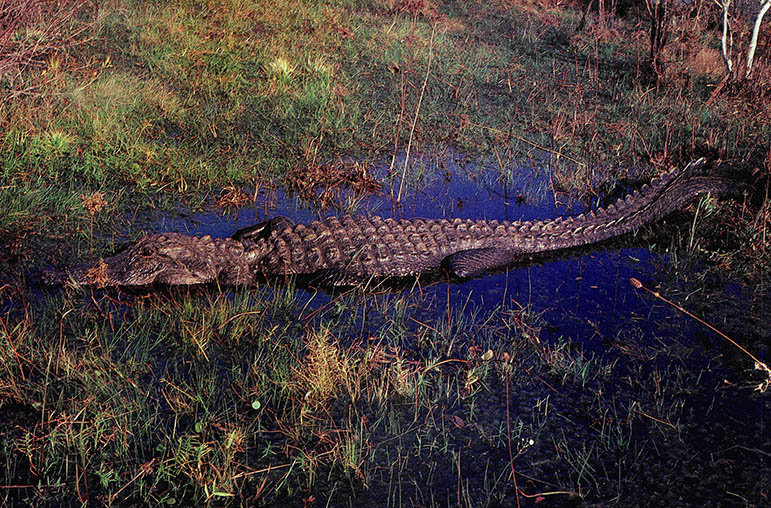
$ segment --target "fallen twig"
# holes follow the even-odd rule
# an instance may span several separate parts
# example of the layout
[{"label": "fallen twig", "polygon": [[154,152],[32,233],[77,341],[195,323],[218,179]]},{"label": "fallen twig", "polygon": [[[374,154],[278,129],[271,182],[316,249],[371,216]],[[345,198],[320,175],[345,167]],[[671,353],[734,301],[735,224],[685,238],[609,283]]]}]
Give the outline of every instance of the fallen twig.
[{"label": "fallen twig", "polygon": [[636,278],[630,278],[631,285],[637,289],[643,289],[654,296],[711,329],[723,338],[738,348],[752,359],[755,363],[755,369],[764,371],[766,375],[766,379],[756,386],[755,391],[765,392],[771,385],[771,370],[765,363],[761,361],[746,349],[728,336],[710,324],[698,317],[679,305],[665,298],[661,294],[646,287]]}]

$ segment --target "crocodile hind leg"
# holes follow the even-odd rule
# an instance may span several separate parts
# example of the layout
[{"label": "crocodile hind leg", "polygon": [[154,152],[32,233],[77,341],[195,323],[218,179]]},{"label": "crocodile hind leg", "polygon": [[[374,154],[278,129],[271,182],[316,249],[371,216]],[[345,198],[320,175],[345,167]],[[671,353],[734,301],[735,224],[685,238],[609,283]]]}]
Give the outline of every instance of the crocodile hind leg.
[{"label": "crocodile hind leg", "polygon": [[506,266],[514,262],[521,257],[519,252],[513,250],[495,247],[483,248],[466,250],[455,253],[448,256],[442,261],[442,266],[452,275],[461,278],[473,278],[492,270]]}]

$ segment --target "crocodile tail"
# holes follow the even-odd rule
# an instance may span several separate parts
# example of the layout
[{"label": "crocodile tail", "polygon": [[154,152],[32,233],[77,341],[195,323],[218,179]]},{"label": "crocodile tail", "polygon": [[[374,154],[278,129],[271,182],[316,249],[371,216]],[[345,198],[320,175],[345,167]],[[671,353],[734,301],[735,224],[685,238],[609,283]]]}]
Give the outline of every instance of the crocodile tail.
[{"label": "crocodile tail", "polygon": [[706,160],[702,158],[655,178],[650,183],[607,206],[565,219],[557,219],[540,225],[537,240],[533,245],[533,251],[556,250],[595,243],[633,231],[662,218],[697,198],[706,194],[719,195],[730,193],[734,190],[736,184],[726,177],[715,174],[709,174],[705,171]]}]

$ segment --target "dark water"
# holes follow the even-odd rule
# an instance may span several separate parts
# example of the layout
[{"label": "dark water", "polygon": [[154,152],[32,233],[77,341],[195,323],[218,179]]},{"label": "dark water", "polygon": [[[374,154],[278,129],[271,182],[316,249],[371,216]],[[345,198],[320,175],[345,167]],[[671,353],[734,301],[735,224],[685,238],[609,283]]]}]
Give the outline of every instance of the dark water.
[{"label": "dark water", "polygon": [[[666,251],[671,235],[687,233],[689,224],[671,225],[657,225],[647,233],[554,259],[519,266],[464,283],[440,283],[421,288],[416,300],[429,303],[426,320],[437,319],[448,307],[494,313],[494,309],[523,307],[540,317],[540,341],[554,344],[564,341],[605,363],[617,362],[612,379],[582,387],[562,387],[557,397],[542,385],[520,386],[511,398],[525,414],[535,401],[550,394],[557,409],[570,415],[564,427],[549,427],[552,443],[561,432],[565,442],[578,447],[595,447],[595,409],[586,406],[603,399],[609,406],[648,407],[655,402],[645,391],[670,390],[657,376],[678,377],[678,392],[663,397],[678,408],[671,416],[677,429],[657,438],[657,423],[647,415],[630,430],[631,440],[616,457],[609,450],[595,460],[594,466],[620,471],[616,497],[602,492],[586,501],[637,506],[636,502],[666,506],[760,506],[769,503],[769,437],[766,427],[768,396],[752,392],[750,384],[757,379],[748,360],[707,328],[629,284],[634,277],[650,288],[675,295],[677,300],[720,326],[734,338],[763,357],[769,336],[765,302],[758,302],[738,283],[702,271],[704,267],[691,259],[686,263]],[[398,218],[480,218],[504,220],[542,219],[583,212],[584,204],[553,192],[547,169],[513,168],[502,174],[496,164],[467,160],[456,153],[439,158],[414,160],[410,179],[398,208],[389,188],[379,195],[356,198],[326,211],[282,194],[260,195],[255,206],[228,215],[217,212],[165,219],[151,229],[228,237],[235,230],[280,214],[301,222],[343,213],[355,203],[358,212]],[[553,461],[561,446],[544,444],[530,453],[532,476],[551,478],[556,485],[576,475],[562,462]],[[407,498],[413,500],[425,493],[418,485],[423,482],[441,491],[443,482],[456,482],[454,472],[416,468],[408,473],[418,479]],[[481,424],[499,425],[507,410],[498,385],[483,401]],[[478,444],[468,447],[472,456],[486,457],[486,464],[505,467],[509,459],[503,451]],[[379,483],[372,478],[366,495],[354,504],[363,506],[372,503],[393,486],[393,477]],[[319,307],[329,302],[331,296],[306,293],[300,295]],[[656,352],[643,361],[631,359],[629,347]],[[482,471],[467,470],[467,481],[482,483]],[[382,181],[388,182],[385,165],[376,169]],[[677,348],[682,355],[659,354],[662,349]],[[510,491],[500,502],[503,507],[514,501]],[[575,502],[548,498],[544,505]],[[591,390],[615,392],[595,397]],[[397,190],[400,182],[397,176],[390,185]],[[546,488],[533,484],[530,491]],[[403,158],[394,165],[401,170]]]},{"label": "dark water", "polygon": [[[563,259],[541,261],[460,283],[435,285],[423,289],[442,303],[437,308],[444,308],[448,297],[452,303],[491,309],[514,302],[541,314],[550,325],[546,331],[548,338],[560,337],[579,342],[589,350],[604,351],[599,345],[601,337],[611,337],[630,321],[667,319],[673,314],[632,287],[628,279],[635,277],[647,285],[656,284],[658,272],[670,262],[667,255],[650,251],[642,240],[630,237],[614,244],[569,254]],[[515,220],[547,219],[563,215],[577,215],[587,208],[575,199],[552,192],[547,168],[509,168],[503,176],[496,165],[472,162],[457,154],[436,160],[427,157],[411,162],[423,170],[417,181],[408,184],[398,208],[389,188],[379,194],[356,199],[357,212],[396,218],[453,218]],[[228,237],[237,229],[280,215],[287,216],[299,223],[345,213],[345,206],[324,210],[315,209],[312,204],[278,193],[258,198],[256,207],[243,208],[234,214],[212,212],[177,218],[165,218],[152,226],[155,231],[176,231],[196,235],[209,234],[215,237]],[[665,236],[655,240],[668,245],[669,239]],[[393,183],[394,190],[399,188],[398,174]],[[400,157],[395,166],[400,169],[404,160]],[[376,171],[383,173],[386,168],[381,166]]]}]

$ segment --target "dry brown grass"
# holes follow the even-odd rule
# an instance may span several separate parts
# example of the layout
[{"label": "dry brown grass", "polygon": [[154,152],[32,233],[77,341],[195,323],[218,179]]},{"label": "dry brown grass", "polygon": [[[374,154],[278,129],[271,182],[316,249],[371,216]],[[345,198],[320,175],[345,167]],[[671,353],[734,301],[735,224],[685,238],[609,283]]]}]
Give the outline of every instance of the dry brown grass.
[{"label": "dry brown grass", "polygon": [[296,166],[289,172],[287,180],[291,189],[296,192],[304,199],[310,202],[316,203],[323,208],[334,206],[340,206],[349,191],[358,196],[378,193],[381,189],[380,185],[369,173],[367,165],[363,163],[341,161],[337,163],[321,164],[308,163]]},{"label": "dry brown grass", "polygon": [[712,79],[721,79],[725,71],[722,58],[719,49],[703,46],[696,49],[689,63],[689,69],[693,74],[706,76]]},{"label": "dry brown grass", "polygon": [[[0,85],[0,95],[19,95],[33,93],[55,78],[56,73],[64,63],[61,57],[70,47],[83,42],[83,37],[88,29],[88,25],[77,21],[77,16],[86,10],[86,0],[63,0],[56,2],[37,0],[5,0],[0,3]],[[30,71],[35,71],[35,79],[31,79]]]},{"label": "dry brown grass", "polygon": [[436,4],[430,0],[391,0],[387,2],[392,12],[397,12],[407,14],[416,17],[424,17],[430,20],[435,20],[440,17],[438,8]]}]

